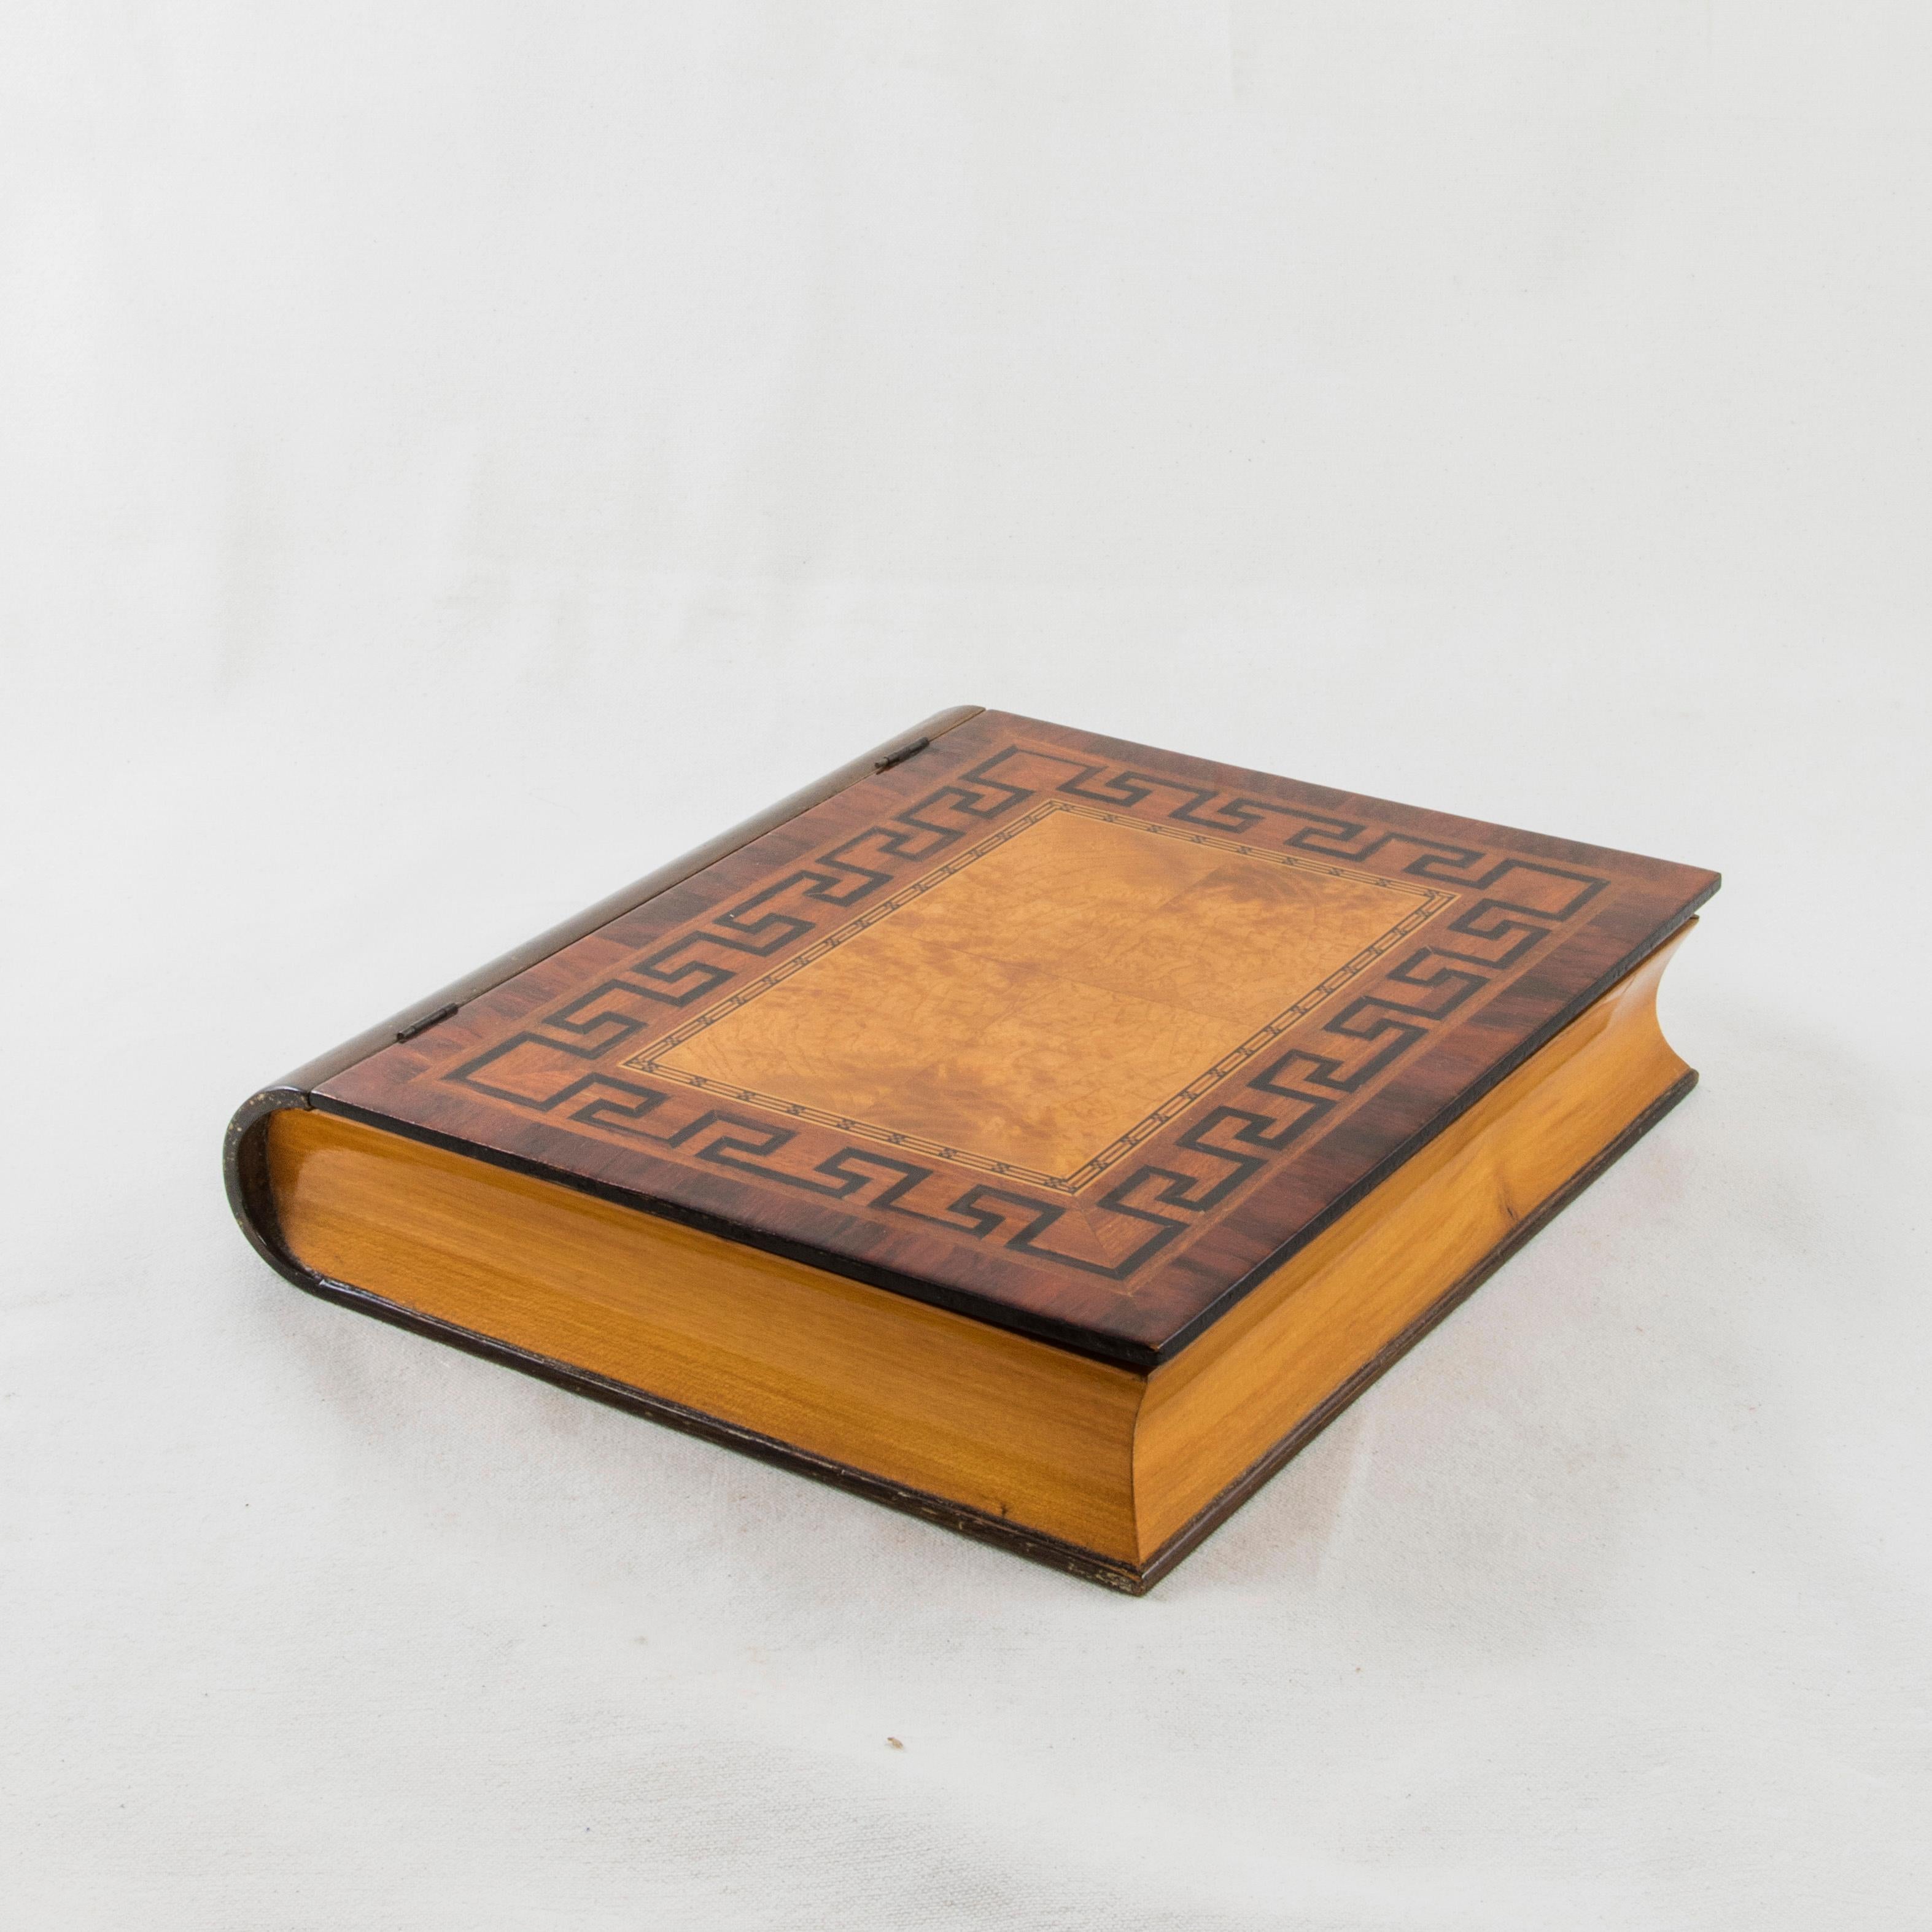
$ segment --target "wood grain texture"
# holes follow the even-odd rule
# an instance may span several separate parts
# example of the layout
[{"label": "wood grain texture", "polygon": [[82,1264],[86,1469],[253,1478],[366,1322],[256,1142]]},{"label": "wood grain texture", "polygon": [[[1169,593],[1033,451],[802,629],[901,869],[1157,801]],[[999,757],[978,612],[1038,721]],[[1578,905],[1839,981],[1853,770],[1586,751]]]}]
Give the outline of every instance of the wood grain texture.
[{"label": "wood grain texture", "polygon": [[848,1131],[1063,1188],[1081,1186],[1132,1150],[1132,1138],[1299,1001],[1364,968],[1426,907],[1426,893],[1162,830],[1114,816],[1062,808],[1044,812],[926,891],[916,889],[793,970],[782,969],[624,1066],[755,1104],[799,1104],[834,1118]]},{"label": "wood grain texture", "polygon": [[323,1082],[317,1098],[371,1123],[462,1145],[602,1198],[642,1205],[838,1274],[1142,1370],[1172,1358],[1675,932],[1718,883],[1710,872],[1348,795],[991,712],[959,725],[918,756],[843,791],[470,1002],[445,1022]]},{"label": "wood grain texture", "polygon": [[1688,1073],[1656,1027],[1655,987],[1674,942],[1649,958],[1176,1359],[1143,1376],[616,1204],[322,1112],[284,1112],[271,1120],[268,1162],[282,1237],[303,1266],[416,1314],[622,1387],[885,1485],[884,1499],[1012,1541],[1051,1562],[1130,1588],[1160,1574],[1480,1274],[1682,1090]]},{"label": "wood grain texture", "polygon": [[1358,1206],[1303,1249],[1191,1347],[1151,1373],[1138,1420],[1134,1461],[1141,1556],[1148,1559],[1234,1480],[1426,1313],[1444,1295],[1690,1072],[1654,1022],[1658,983],[1682,934],[1640,967]]},{"label": "wood grain texture", "polygon": [[278,1217],[288,1246],[308,1268],[396,1304],[771,1436],[818,1456],[1037,1528],[1110,1557],[1136,1556],[1129,1465],[1141,1380],[1130,1372],[752,1249],[326,1114],[289,1109],[269,1121],[268,1160]]}]

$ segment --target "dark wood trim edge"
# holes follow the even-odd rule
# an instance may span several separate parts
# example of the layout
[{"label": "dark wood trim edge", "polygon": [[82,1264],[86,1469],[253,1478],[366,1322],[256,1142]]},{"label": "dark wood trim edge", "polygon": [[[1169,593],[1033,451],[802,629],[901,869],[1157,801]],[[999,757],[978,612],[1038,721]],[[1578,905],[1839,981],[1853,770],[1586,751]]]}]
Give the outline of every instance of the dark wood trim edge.
[{"label": "dark wood trim edge", "polygon": [[1568,1180],[1550,1195],[1417,1319],[1295,1426],[1285,1437],[1150,1556],[1139,1570],[1139,1591],[1149,1590],[1255,1494],[1376,1381],[1471,1296],[1483,1283],[1634,1146],[1686,1096],[1698,1082],[1696,1070],[1689,1070],[1648,1106]]},{"label": "dark wood trim edge", "polygon": [[286,1249],[274,1207],[267,1167],[266,1123],[271,1114],[286,1108],[307,1108],[309,1097],[302,1090],[284,1084],[261,1090],[242,1104],[230,1121],[224,1137],[223,1166],[224,1186],[231,1211],[250,1246],[274,1270],[298,1287],[309,1288],[312,1279]]}]

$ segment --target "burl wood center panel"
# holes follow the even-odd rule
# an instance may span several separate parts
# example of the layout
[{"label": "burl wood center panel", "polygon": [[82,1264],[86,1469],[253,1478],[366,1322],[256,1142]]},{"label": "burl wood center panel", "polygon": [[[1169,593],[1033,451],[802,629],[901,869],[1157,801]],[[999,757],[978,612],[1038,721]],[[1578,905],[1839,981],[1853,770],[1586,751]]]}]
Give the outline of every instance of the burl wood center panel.
[{"label": "burl wood center panel", "polygon": [[1070,1190],[1086,1184],[1300,1014],[1335,992],[1414,921],[1427,896],[1413,886],[1334,874],[1334,869],[1076,808],[1053,806],[982,847],[627,1063],[634,1069],[743,1100],[803,1109],[843,1130]]}]

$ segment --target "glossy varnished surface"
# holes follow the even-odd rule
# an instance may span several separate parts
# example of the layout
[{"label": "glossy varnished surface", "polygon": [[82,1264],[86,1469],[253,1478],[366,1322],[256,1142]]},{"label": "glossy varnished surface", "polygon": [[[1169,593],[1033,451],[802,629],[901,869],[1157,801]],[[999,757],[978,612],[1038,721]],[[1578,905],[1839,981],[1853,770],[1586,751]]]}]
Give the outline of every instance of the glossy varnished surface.
[{"label": "glossy varnished surface", "polygon": [[927,1301],[1142,1367],[1169,1357],[1659,944],[1715,886],[1711,873],[1243,772],[998,713],[983,713],[903,764],[842,792],[464,1006],[454,1017],[326,1081],[316,1100],[405,1132],[482,1148],[507,1162]]}]

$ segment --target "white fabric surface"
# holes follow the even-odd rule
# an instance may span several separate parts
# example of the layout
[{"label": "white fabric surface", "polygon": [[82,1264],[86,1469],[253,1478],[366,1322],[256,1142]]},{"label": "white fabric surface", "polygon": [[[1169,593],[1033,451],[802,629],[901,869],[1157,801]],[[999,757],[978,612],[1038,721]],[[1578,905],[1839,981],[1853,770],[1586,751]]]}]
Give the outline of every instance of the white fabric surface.
[{"label": "white fabric surface", "polygon": [[[994,1926],[1472,1932],[1928,1925],[1926,948],[1928,20],[1898,4],[1792,4],[513,7],[10,7],[0,80],[0,646],[4,646],[4,1367],[0,1367],[0,1922],[70,1932]],[[229,1224],[216,1160],[228,1109],[265,1079],[943,704],[965,700],[1725,870],[1730,880],[1666,982],[1666,1020],[1705,1085],[1148,1600],[1126,1600],[311,1301],[269,1274]]]}]

